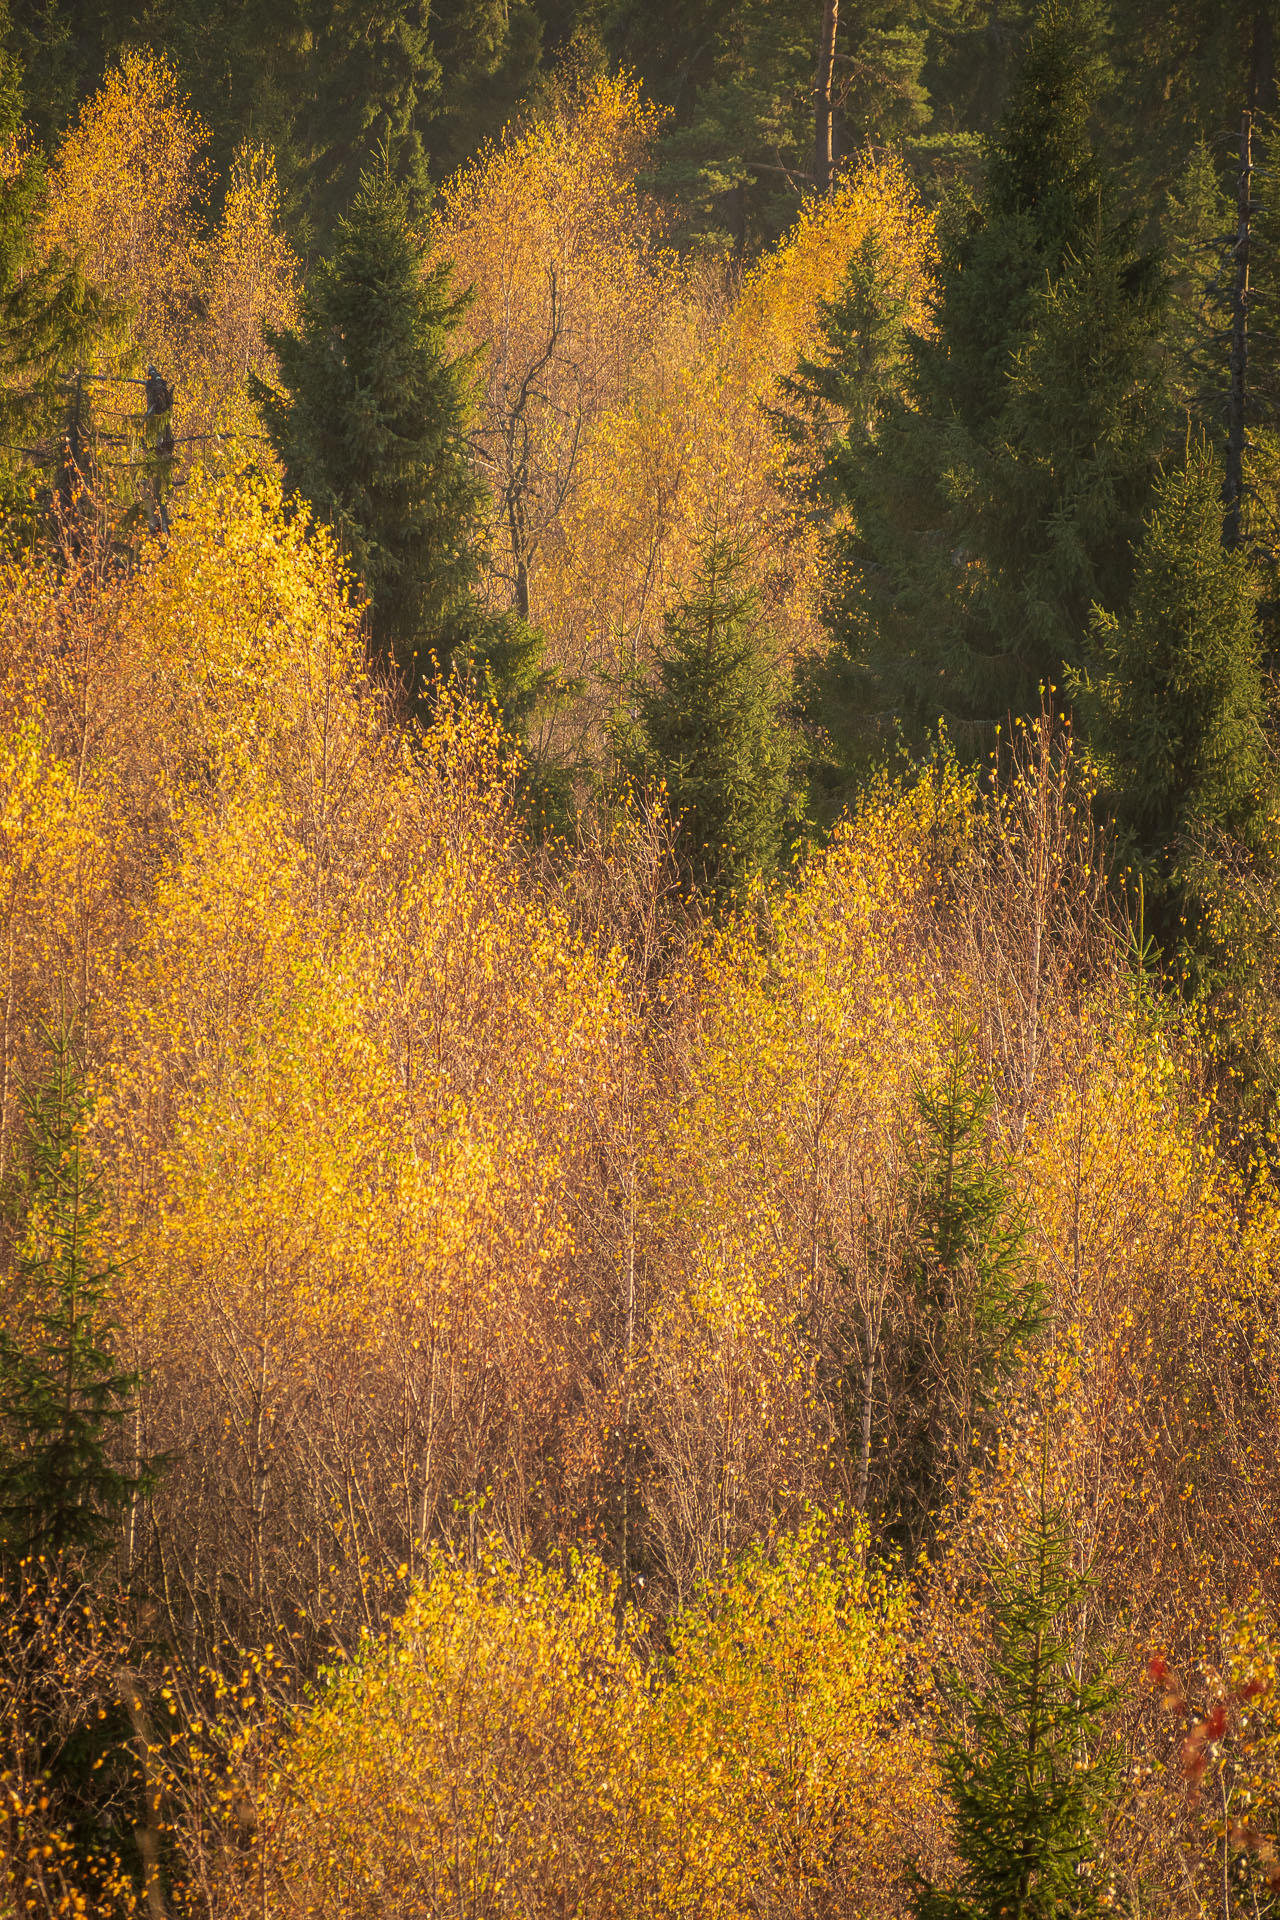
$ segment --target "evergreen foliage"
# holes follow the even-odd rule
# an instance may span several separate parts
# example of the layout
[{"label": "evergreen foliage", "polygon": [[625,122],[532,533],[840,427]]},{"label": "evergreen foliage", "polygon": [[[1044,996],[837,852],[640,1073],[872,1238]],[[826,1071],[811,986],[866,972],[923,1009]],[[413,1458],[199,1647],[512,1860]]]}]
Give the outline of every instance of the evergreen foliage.
[{"label": "evergreen foliage", "polygon": [[381,163],[408,192],[415,215],[426,208],[428,170],[448,171],[498,130],[540,71],[541,21],[531,0],[480,0],[466,8],[457,0],[361,0],[133,0],[126,7],[103,0],[11,0],[7,41],[31,75],[38,128],[46,140],[59,134],[127,46],[145,45],[172,58],[199,114],[212,130],[216,165],[223,172],[243,139],[266,143],[273,151],[295,233],[329,242],[365,171]]},{"label": "evergreen foliage", "polygon": [[94,1236],[105,1202],[81,1140],[92,1105],[80,1082],[70,1039],[63,1033],[50,1039],[50,1078],[26,1094],[27,1168],[22,1191],[16,1257],[20,1310],[0,1331],[0,1544],[11,1563],[67,1555],[92,1560],[106,1551],[117,1517],[149,1479],[149,1468],[126,1471],[117,1464],[115,1440],[137,1390],[137,1376],[123,1367],[114,1348],[109,1298],[120,1269],[95,1254]]},{"label": "evergreen foliage", "polygon": [[[1280,126],[1278,118],[1257,116],[1253,128],[1246,369],[1244,391],[1243,483],[1240,530],[1243,543],[1260,572],[1260,606],[1265,662],[1273,673],[1280,658],[1280,419],[1280,211],[1273,185]],[[1238,210],[1228,204],[1227,245],[1222,251],[1220,322],[1207,343],[1215,377],[1208,385],[1215,405],[1205,424],[1211,430],[1221,428],[1231,381],[1231,319],[1237,267]],[[1233,140],[1230,160],[1238,161],[1239,146]],[[1238,185],[1229,174],[1228,186]]]},{"label": "evergreen foliage", "polygon": [[428,0],[329,0],[315,34],[316,80],[306,91],[307,108],[300,119],[297,138],[304,183],[303,206],[322,231],[331,231],[356,198],[366,177],[376,169],[386,172],[403,194],[406,213],[414,219],[426,213],[430,192],[424,130],[440,96],[441,74],[430,36]]},{"label": "evergreen foliage", "polygon": [[[792,374],[781,381],[774,418],[784,444],[788,446],[812,515],[822,527],[832,606],[849,611],[858,588],[849,578],[847,507],[855,492],[860,459],[902,384],[908,352],[906,325],[909,298],[878,234],[873,229],[856,248],[833,300],[819,303],[819,348],[799,360]],[[865,750],[850,716],[857,714],[869,698],[865,663],[835,648],[825,659],[804,669],[801,695],[823,726],[821,746],[812,753],[812,797],[821,815],[836,812],[863,769]]]},{"label": "evergreen foliage", "polygon": [[1123,852],[1136,867],[1167,935],[1187,906],[1184,889],[1190,845],[1199,834],[1219,832],[1250,845],[1263,804],[1267,759],[1256,617],[1257,587],[1245,555],[1222,548],[1221,471],[1206,442],[1191,442],[1184,461],[1161,476],[1139,553],[1132,609],[1122,618],[1098,609],[1091,628],[1088,673],[1078,683],[1079,708],[1104,774],[1104,797],[1120,825]]},{"label": "evergreen foliage", "polygon": [[[604,38],[612,58],[640,74],[648,91],[674,110],[663,144],[659,179],[680,207],[686,233],[714,246],[749,253],[785,228],[811,184],[814,155],[814,71],[821,9],[801,0],[683,0],[617,0],[603,15]],[[836,156],[845,160],[871,142],[900,141],[925,177],[944,182],[970,166],[976,138],[994,124],[1007,84],[1011,53],[1021,40],[1025,0],[986,0],[977,6],[937,0],[840,0],[834,106]]]},{"label": "evergreen foliage", "polygon": [[721,901],[739,895],[754,876],[771,872],[782,857],[786,827],[797,811],[793,779],[794,745],[784,714],[788,688],[770,657],[760,627],[757,597],[741,584],[741,559],[728,541],[714,536],[704,548],[699,580],[680,606],[667,615],[655,684],[636,689],[633,726],[619,732],[620,755],[628,773],[639,782],[664,781],[672,812],[680,821],[680,847],[693,883]]},{"label": "evergreen foliage", "polygon": [[1171,359],[1171,396],[1210,432],[1220,432],[1224,409],[1230,322],[1231,254],[1235,239],[1235,209],[1223,187],[1215,159],[1206,141],[1198,140],[1166,198],[1164,228],[1171,297],[1165,328],[1166,347]]},{"label": "evergreen foliage", "polygon": [[1212,140],[1238,128],[1242,108],[1270,114],[1276,107],[1277,22],[1273,0],[1114,0],[1111,43],[1113,70],[1106,100],[1108,133],[1127,169],[1137,181],[1165,183],[1178,177],[1188,152],[1200,138]]},{"label": "evergreen foliage", "polygon": [[[813,78],[821,11],[806,0],[732,0],[731,5],[702,9],[701,33],[689,34],[698,84],[665,143],[660,183],[679,197],[693,235],[730,243],[741,254],[778,235],[793,216],[802,192],[811,188],[814,151]],[[928,119],[928,100],[920,79],[928,46],[928,12],[948,12],[945,4],[930,9],[896,0],[846,0],[840,15],[840,46],[857,49],[856,60],[842,64],[837,138],[842,153],[868,137],[886,139],[921,127]],[[635,9],[624,7],[613,31],[624,51],[648,34],[635,18]]]},{"label": "evergreen foliage", "polygon": [[76,368],[92,366],[119,317],[104,294],[89,284],[79,265],[58,251],[41,258],[34,238],[44,190],[43,156],[24,138],[21,79],[15,61],[0,53],[0,147],[7,150],[11,161],[0,177],[0,441],[0,504],[9,541],[32,530],[31,457],[48,464],[68,419],[68,377]]},{"label": "evergreen foliage", "polygon": [[905,1282],[913,1313],[902,1343],[903,1378],[898,1392],[916,1415],[897,1474],[896,1507],[908,1540],[919,1543],[953,1483],[977,1462],[993,1431],[1000,1393],[1016,1372],[1023,1347],[1044,1329],[1044,1294],[1027,1260],[1024,1226],[1004,1172],[990,1160],[986,1143],[993,1098],[964,1035],[957,1035],[943,1081],[935,1088],[921,1087],[915,1096],[921,1132],[909,1149],[914,1190],[912,1246]]},{"label": "evergreen foliage", "polygon": [[[830,706],[851,681],[866,714],[895,715],[920,734],[945,717],[959,738],[979,739],[1009,712],[1025,712],[1077,657],[1092,604],[1121,605],[1128,586],[1130,555],[1168,413],[1156,366],[1163,273],[1138,247],[1131,223],[1115,218],[1087,133],[1098,24],[1095,9],[1046,0],[999,136],[990,147],[981,196],[951,203],[943,223],[936,331],[911,341],[905,394],[851,450],[842,472],[853,525],[836,558],[833,661],[818,696]],[[857,708],[829,719],[833,731],[858,725]]]},{"label": "evergreen foliage", "polygon": [[955,1686],[961,1729],[943,1740],[941,1759],[954,1816],[954,1843],[962,1871],[951,1888],[920,1883],[916,1903],[917,1920],[1071,1920],[1109,1910],[1099,1857],[1107,1810],[1117,1786],[1116,1753],[1094,1757],[1104,1717],[1119,1695],[1106,1674],[1086,1679],[1068,1633],[1067,1617],[1088,1587],[1071,1573],[1065,1523],[1042,1504],[1018,1549],[995,1567],[990,1611],[994,1641],[987,1684],[981,1691]]},{"label": "evergreen foliage", "polygon": [[511,118],[530,89],[541,79],[545,35],[554,22],[546,19],[547,7],[530,5],[528,0],[432,0],[429,14],[432,43],[442,76],[438,102],[424,135],[434,175],[439,178],[464,163]]},{"label": "evergreen foliage", "polygon": [[[1172,393],[1193,426],[1220,449],[1230,412],[1234,300],[1239,262],[1238,141],[1197,140],[1165,201],[1165,233],[1174,295],[1166,328]],[[1280,571],[1280,362],[1274,350],[1280,306],[1280,212],[1268,187],[1276,124],[1258,116],[1253,123],[1244,407],[1243,486],[1240,517],[1240,538],[1259,572],[1259,615],[1264,659],[1272,665],[1275,653],[1276,583]]]},{"label": "evergreen foliage", "polygon": [[450,296],[448,264],[425,265],[427,244],[410,225],[406,194],[386,173],[367,175],[348,217],[339,223],[336,251],[312,274],[298,331],[269,337],[279,364],[279,388],[251,382],[271,442],[284,463],[290,486],[332,524],[370,594],[374,655],[398,675],[412,697],[419,693],[435,662],[445,672],[478,627],[474,597],[481,490],[469,463],[465,435],[471,408],[472,360],[449,349],[463,299]]},{"label": "evergreen foliage", "polygon": [[815,500],[829,512],[843,496],[842,471],[851,450],[873,432],[903,372],[907,350],[905,319],[910,303],[908,291],[900,285],[882,237],[872,228],[853,253],[834,299],[818,302],[818,352],[800,357],[793,372],[779,382],[780,404],[773,414],[783,435],[816,466]]}]

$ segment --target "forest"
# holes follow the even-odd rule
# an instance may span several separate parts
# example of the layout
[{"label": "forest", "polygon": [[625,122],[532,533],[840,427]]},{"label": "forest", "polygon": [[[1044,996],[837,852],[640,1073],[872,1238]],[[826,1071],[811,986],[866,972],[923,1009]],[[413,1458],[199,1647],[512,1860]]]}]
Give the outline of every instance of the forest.
[{"label": "forest", "polygon": [[1280,226],[1276,0],[6,0],[0,7],[0,1920],[1256,1920],[1280,1914]]}]

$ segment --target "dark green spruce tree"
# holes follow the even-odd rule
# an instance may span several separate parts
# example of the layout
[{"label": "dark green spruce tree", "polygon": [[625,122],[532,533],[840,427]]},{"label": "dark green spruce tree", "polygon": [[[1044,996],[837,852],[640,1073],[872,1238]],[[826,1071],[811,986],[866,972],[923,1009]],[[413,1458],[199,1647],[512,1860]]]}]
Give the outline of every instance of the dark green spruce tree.
[{"label": "dark green spruce tree", "polygon": [[617,729],[617,745],[624,770],[641,786],[664,782],[672,812],[678,818],[681,854],[694,887],[723,903],[740,895],[754,876],[771,874],[782,858],[788,825],[798,817],[793,738],[786,716],[788,689],[762,633],[756,594],[743,584],[741,555],[718,536],[706,542],[698,581],[682,604],[667,614],[654,683],[634,689],[632,718]]},{"label": "dark green spruce tree", "polygon": [[1193,873],[1198,843],[1224,836],[1254,851],[1268,798],[1268,757],[1257,624],[1257,585],[1246,555],[1223,548],[1222,470],[1206,442],[1191,441],[1184,460],[1161,476],[1138,553],[1132,606],[1123,617],[1097,610],[1089,638],[1087,671],[1077,680],[1077,706],[1104,775],[1102,799],[1119,826],[1119,855],[1143,884],[1150,928],[1167,946],[1179,940],[1188,917],[1195,918]]},{"label": "dark green spruce tree", "polygon": [[92,1107],[80,1080],[70,1038],[61,1033],[50,1040],[51,1072],[25,1097],[26,1161],[19,1195],[13,1285],[0,1335],[0,1548],[8,1568],[70,1556],[80,1566],[89,1566],[105,1554],[123,1512],[151,1475],[146,1464],[121,1465],[121,1432],[138,1390],[138,1377],[120,1363],[109,1297],[120,1270],[95,1250],[95,1232],[104,1210],[103,1195],[81,1138]]},{"label": "dark green spruce tree", "polygon": [[451,349],[463,297],[451,295],[448,265],[425,266],[427,241],[411,227],[404,190],[383,173],[366,176],[349,214],[339,225],[336,249],[310,278],[298,331],[269,336],[279,367],[278,384],[251,383],[269,438],[284,464],[289,486],[331,524],[370,595],[373,655],[416,698],[435,669],[445,673],[469,650],[481,624],[475,599],[482,492],[469,461],[466,434],[472,406],[473,359]]},{"label": "dark green spruce tree", "polygon": [[1231,320],[1232,254],[1236,237],[1236,208],[1224,189],[1218,165],[1207,141],[1199,140],[1166,195],[1163,221],[1165,254],[1170,274],[1170,303],[1164,331],[1170,362],[1170,385],[1175,402],[1210,432],[1221,431],[1225,410]]},{"label": "dark green spruce tree", "polygon": [[1042,1504],[1018,1548],[993,1569],[991,1612],[994,1637],[987,1682],[980,1692],[952,1682],[957,1727],[940,1747],[943,1775],[952,1805],[959,1874],[947,1888],[921,1881],[916,1894],[917,1920],[1081,1920],[1110,1910],[1101,1851],[1107,1817],[1117,1786],[1118,1748],[1105,1745],[1105,1718],[1119,1695],[1105,1671],[1087,1678],[1069,1636],[1069,1617],[1088,1585],[1072,1574],[1062,1519]]},{"label": "dark green spruce tree", "polygon": [[[869,232],[852,255],[834,299],[819,303],[817,348],[778,383],[778,403],[771,412],[793,470],[794,482],[824,540],[831,607],[847,609],[852,584],[848,576],[844,509],[853,494],[864,453],[903,384],[908,352],[909,294],[879,235]],[[815,816],[823,819],[837,814],[863,770],[869,743],[841,721],[865,703],[867,663],[838,648],[825,659],[804,669],[800,693],[803,704],[835,724],[819,730],[810,746],[810,789]]]},{"label": "dark green spruce tree", "polygon": [[880,236],[871,230],[854,251],[833,300],[818,303],[818,349],[799,360],[792,373],[778,382],[779,402],[772,414],[783,436],[814,476],[810,488],[817,511],[828,519],[846,492],[842,468],[875,428],[903,375],[907,350],[906,317],[910,298]]},{"label": "dark green spruce tree", "polygon": [[1027,1257],[1025,1230],[1008,1178],[990,1155],[987,1142],[993,1094],[964,1035],[956,1036],[943,1080],[916,1093],[919,1135],[908,1144],[914,1215],[904,1292],[907,1319],[896,1344],[894,1399],[908,1411],[903,1444],[885,1502],[908,1546],[919,1547],[952,1489],[963,1493],[963,1477],[980,1459],[994,1432],[999,1397],[1018,1369],[1024,1348],[1044,1328],[1044,1294]]},{"label": "dark green spruce tree", "polygon": [[314,47],[293,139],[297,154],[299,201],[310,225],[321,235],[332,235],[373,171],[384,170],[404,197],[405,210],[414,221],[427,215],[430,199],[425,132],[440,103],[442,75],[431,39],[428,0],[328,0],[312,7]]},{"label": "dark green spruce tree", "polygon": [[977,198],[958,196],[944,209],[935,332],[910,341],[904,393],[851,448],[844,472],[851,527],[835,568],[832,664],[814,711],[832,732],[902,723],[909,735],[924,736],[944,717],[958,743],[978,746],[1004,717],[1034,709],[1041,683],[1060,684],[1066,667],[1077,663],[1092,605],[1122,606],[1130,583],[1131,555],[1169,413],[1158,372],[1163,270],[1138,248],[1132,223],[1117,216],[1088,134],[1101,30],[1093,0],[1044,0]]}]

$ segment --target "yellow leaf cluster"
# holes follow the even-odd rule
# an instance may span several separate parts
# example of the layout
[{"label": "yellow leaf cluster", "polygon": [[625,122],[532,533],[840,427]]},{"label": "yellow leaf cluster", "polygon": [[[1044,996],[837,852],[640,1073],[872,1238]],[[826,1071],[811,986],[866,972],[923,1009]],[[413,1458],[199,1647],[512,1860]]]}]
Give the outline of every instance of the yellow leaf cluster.
[{"label": "yellow leaf cluster", "polygon": [[[329,1684],[303,1708],[265,1716],[252,1762],[259,1840],[319,1912],[440,1911],[463,1890],[479,1912],[545,1911],[553,1886],[575,1887],[581,1912],[900,1912],[904,1856],[943,1860],[947,1843],[926,1728],[907,1712],[937,1651],[981,1678],[987,1561],[1015,1542],[1045,1472],[1091,1589],[1072,1632],[1102,1639],[1135,1680],[1153,1646],[1239,1686],[1275,1642],[1280,1601],[1280,1204],[1273,1169],[1224,1134],[1200,1036],[1127,958],[1074,755],[1047,717],[994,787],[947,769],[875,786],[827,846],[716,929],[674,921],[662,848],[638,827],[571,849],[532,849],[521,830],[516,755],[488,711],[445,697],[428,728],[405,731],[366,669],[359,602],[326,534],[285,508],[275,479],[194,476],[172,531],[132,574],[30,561],[0,576],[0,1149],[7,1180],[22,1144],[18,1092],[41,1075],[41,1024],[71,1022],[95,1103],[86,1145],[106,1191],[120,1358],[142,1381],[120,1449],[167,1463],[121,1528],[119,1575],[154,1608],[163,1634],[225,1677],[238,1648],[271,1645],[295,1683],[344,1650]],[[863,1565],[902,1422],[891,1345],[909,1307],[919,1089],[935,1085],[960,1033],[993,1095],[986,1154],[1009,1187],[1047,1318],[954,1481],[914,1587],[874,1580]],[[1214,1852],[1183,1806],[1166,1712],[1134,1687],[1117,1722],[1133,1763],[1112,1844],[1118,1884],[1137,1887],[1154,1857],[1186,1913]],[[1268,1693],[1238,1760],[1271,1822]],[[225,1836],[196,1862],[216,1880],[253,1849]],[[19,1284],[6,1242],[0,1313],[14,1313]]]},{"label": "yellow leaf cluster", "polygon": [[933,247],[931,226],[900,163],[867,161],[851,171],[832,200],[808,203],[793,232],[739,283],[664,249],[660,211],[634,184],[660,120],[629,81],[601,77],[562,89],[547,113],[509,135],[441,191],[436,245],[474,295],[463,323],[467,339],[482,353],[480,447],[493,498],[491,590],[501,604],[522,603],[547,631],[553,661],[597,685],[599,703],[625,667],[646,666],[665,612],[692,583],[699,543],[715,530],[744,545],[749,574],[793,649],[815,643],[818,546],[782,481],[770,409],[778,380],[816,343],[820,303],[834,294],[852,252],[868,232],[876,232],[913,303],[912,324],[926,326]]},{"label": "yellow leaf cluster", "polygon": [[87,276],[125,306],[131,370],[154,363],[177,390],[177,433],[248,433],[258,426],[245,392],[246,374],[268,371],[263,328],[286,328],[296,317],[298,266],[280,228],[274,161],[262,148],[245,144],[234,157],[218,224],[210,229],[207,208],[214,182],[205,151],[209,132],[182,97],[174,70],[164,58],[130,49],[82,110],[53,157],[42,243],[80,258]]},{"label": "yellow leaf cluster", "polygon": [[337,1668],[261,1761],[256,1857],[241,1868],[316,1916],[373,1914],[391,1887],[403,1920],[455,1911],[517,1917],[564,1909],[580,1915],[679,1915],[738,1920],[760,1909],[783,1915],[899,1910],[903,1838],[931,1786],[929,1756],[900,1708],[905,1596],[886,1581],[863,1576],[854,1550],[834,1544],[816,1517],[724,1575],[675,1621],[668,1658],[647,1674],[638,1625],[592,1557],[549,1569],[493,1549],[473,1567],[436,1557],[388,1636]]}]

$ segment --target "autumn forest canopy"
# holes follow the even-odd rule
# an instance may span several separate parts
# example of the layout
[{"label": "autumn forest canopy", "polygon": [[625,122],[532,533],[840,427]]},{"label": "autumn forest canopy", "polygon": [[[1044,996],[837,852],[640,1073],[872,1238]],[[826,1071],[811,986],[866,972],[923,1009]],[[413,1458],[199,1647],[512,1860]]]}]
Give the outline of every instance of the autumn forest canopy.
[{"label": "autumn forest canopy", "polygon": [[1280,1912],[1280,213],[1275,0],[9,0],[0,7],[0,1920],[1094,1920],[1257,1920]]}]

